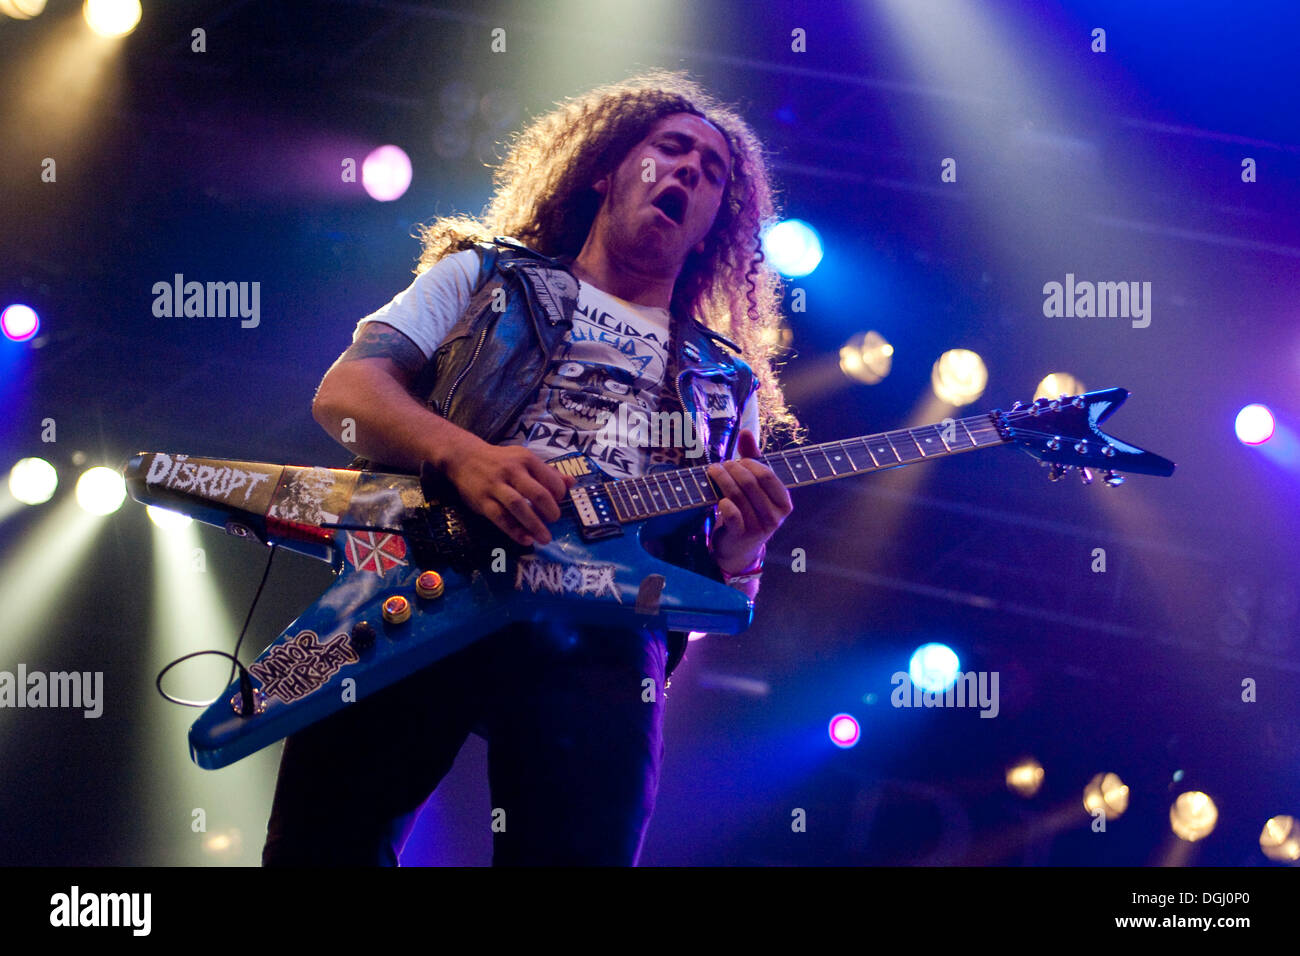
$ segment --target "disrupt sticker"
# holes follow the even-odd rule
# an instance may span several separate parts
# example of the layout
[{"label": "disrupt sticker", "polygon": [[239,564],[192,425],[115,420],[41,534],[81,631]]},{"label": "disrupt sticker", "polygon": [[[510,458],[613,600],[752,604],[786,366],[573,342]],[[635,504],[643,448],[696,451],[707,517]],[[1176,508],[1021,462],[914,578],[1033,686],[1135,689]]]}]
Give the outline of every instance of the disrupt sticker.
[{"label": "disrupt sticker", "polygon": [[237,491],[243,489],[242,503],[248,503],[252,492],[261,483],[267,481],[270,475],[224,466],[219,467],[187,461],[188,455],[171,456],[160,453],[153,456],[146,478],[147,484],[161,484],[168,489],[196,493],[218,500],[231,502]]},{"label": "disrupt sticker", "polygon": [[317,690],[346,664],[355,663],[359,660],[347,633],[341,633],[324,643],[319,643],[316,632],[306,630],[271,650],[265,659],[250,665],[249,672],[262,682],[262,689],[265,694],[289,702],[295,701]]}]

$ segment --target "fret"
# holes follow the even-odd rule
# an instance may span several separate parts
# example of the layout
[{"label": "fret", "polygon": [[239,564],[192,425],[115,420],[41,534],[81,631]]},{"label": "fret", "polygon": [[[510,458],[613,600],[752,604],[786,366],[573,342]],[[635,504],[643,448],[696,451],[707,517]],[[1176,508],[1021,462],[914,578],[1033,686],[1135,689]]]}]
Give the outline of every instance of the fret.
[{"label": "fret", "polygon": [[780,481],[787,487],[795,486],[799,483],[794,469],[787,459],[787,453],[783,452],[775,455],[769,460],[769,465]]},{"label": "fret", "polygon": [[673,509],[679,507],[681,503],[674,489],[672,480],[670,476],[662,473],[656,473],[652,477],[664,498],[668,508]]},{"label": "fret", "polygon": [[680,500],[684,500],[687,505],[691,505],[699,503],[692,499],[690,490],[683,480],[679,469],[673,472],[667,477],[672,486],[674,493]]},{"label": "fret", "polygon": [[970,428],[968,419],[963,419],[959,421],[971,442],[972,447],[978,447],[979,443],[975,439],[974,435]]},{"label": "fret", "polygon": [[696,486],[701,497],[701,503],[712,503],[716,498],[712,486],[708,481],[707,473],[704,467],[694,466],[686,470],[690,475]]},{"label": "fret", "polygon": [[815,480],[815,473],[807,461],[800,448],[794,448],[789,451],[786,463],[790,469],[794,484],[802,484]]},{"label": "fret", "polygon": [[620,483],[624,486],[624,493],[634,518],[643,518],[649,513],[645,505],[638,482],[636,479]]},{"label": "fret", "polygon": [[945,425],[938,427],[941,439],[950,451],[963,450],[976,446],[962,420],[953,421],[951,429]]},{"label": "fret", "polygon": [[867,444],[868,450],[878,467],[887,467],[900,463],[901,460],[888,440],[887,435],[882,434],[869,437],[873,439]]},{"label": "fret", "polygon": [[637,478],[628,480],[622,483],[628,486],[627,493],[631,501],[635,517],[639,518],[647,516],[651,510],[646,503],[646,497],[643,486],[643,479]]},{"label": "fret", "polygon": [[938,426],[930,425],[910,430],[912,436],[918,445],[923,455],[928,458],[942,455],[946,453],[948,449],[939,432]]},{"label": "fret", "polygon": [[813,455],[817,470],[822,473],[818,477],[833,476],[843,471],[843,466],[837,471],[825,449],[825,445],[818,444],[807,448],[805,452]]},{"label": "fret", "polygon": [[667,511],[670,507],[655,475],[644,476],[643,480],[653,511]]},{"label": "fret", "polygon": [[977,447],[978,446],[989,444],[1000,440],[1000,436],[991,422],[984,420],[978,424],[974,430],[971,430],[972,437]]},{"label": "fret", "polygon": [[627,521],[633,518],[629,502],[625,501],[625,493],[624,482],[618,481],[607,481],[604,485],[606,491],[613,504],[620,521]]},{"label": "fret", "polygon": [[845,447],[843,442],[834,442],[823,445],[823,455],[827,458],[832,471],[836,476],[850,473],[857,470]]},{"label": "fret", "polygon": [[849,449],[849,442],[853,442],[853,438],[846,438],[845,441],[836,442],[840,447],[835,450],[844,452],[844,460],[849,463],[849,471],[863,471],[858,467],[858,463],[853,461],[853,453]]},{"label": "fret", "polygon": [[901,462],[906,463],[920,460],[924,457],[917,443],[912,437],[908,430],[897,430],[885,434],[898,454]]}]

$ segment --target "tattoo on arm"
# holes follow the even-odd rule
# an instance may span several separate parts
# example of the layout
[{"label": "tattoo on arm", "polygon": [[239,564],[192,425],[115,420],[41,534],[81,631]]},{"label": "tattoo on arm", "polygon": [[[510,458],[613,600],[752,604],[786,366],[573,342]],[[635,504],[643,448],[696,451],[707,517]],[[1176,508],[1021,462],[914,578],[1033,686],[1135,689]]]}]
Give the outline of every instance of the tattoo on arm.
[{"label": "tattoo on arm", "polygon": [[368,358],[387,358],[397,365],[408,377],[413,378],[420,373],[426,363],[423,352],[411,339],[393,327],[381,322],[369,322],[363,325],[357,339],[339,358],[339,363]]}]

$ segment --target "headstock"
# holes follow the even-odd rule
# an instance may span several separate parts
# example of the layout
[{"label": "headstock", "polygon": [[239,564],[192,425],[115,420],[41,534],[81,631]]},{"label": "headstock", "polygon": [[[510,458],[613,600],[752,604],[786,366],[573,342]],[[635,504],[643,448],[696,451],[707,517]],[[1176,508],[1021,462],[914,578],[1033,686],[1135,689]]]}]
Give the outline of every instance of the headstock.
[{"label": "headstock", "polygon": [[1115,473],[1121,471],[1159,476],[1170,476],[1176,467],[1173,462],[1108,435],[1098,427],[1129,397],[1126,389],[1116,387],[1053,400],[1041,399],[1027,405],[1018,402],[1008,411],[994,412],[998,427],[1003,436],[1043,462],[1051,465],[1050,479],[1056,481],[1073,467],[1077,467],[1085,484],[1092,483],[1092,468],[1101,469],[1105,485],[1116,486],[1125,480]]}]

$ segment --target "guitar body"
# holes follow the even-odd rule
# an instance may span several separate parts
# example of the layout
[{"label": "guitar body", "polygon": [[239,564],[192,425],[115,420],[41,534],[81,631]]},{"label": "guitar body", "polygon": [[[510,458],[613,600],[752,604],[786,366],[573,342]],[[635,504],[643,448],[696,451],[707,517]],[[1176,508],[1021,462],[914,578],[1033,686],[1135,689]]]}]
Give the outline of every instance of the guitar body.
[{"label": "guitar body", "polygon": [[[186,511],[236,534],[278,544],[332,562],[336,581],[247,667],[253,683],[251,709],[238,680],[194,723],[189,735],[191,757],[209,770],[226,766],[464,648],[510,623],[551,619],[610,628],[740,632],[750,625],[753,605],[743,593],[652,556],[645,547],[690,514],[592,528],[581,521],[572,500],[567,501],[548,544],[522,548],[465,508],[432,478],[208,459],[187,459],[194,469],[207,468],[207,512],[191,501]],[[132,492],[138,499],[163,503],[170,483],[159,456],[138,456]],[[578,455],[565,466],[594,497],[606,480],[595,464]],[[270,492],[265,508],[235,508],[247,485]],[[267,475],[264,481],[238,483],[237,474]],[[184,473],[177,468],[173,484],[186,494]],[[211,497],[235,485],[218,507]]]}]

